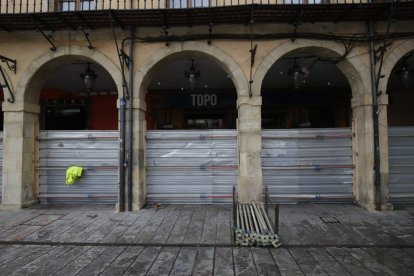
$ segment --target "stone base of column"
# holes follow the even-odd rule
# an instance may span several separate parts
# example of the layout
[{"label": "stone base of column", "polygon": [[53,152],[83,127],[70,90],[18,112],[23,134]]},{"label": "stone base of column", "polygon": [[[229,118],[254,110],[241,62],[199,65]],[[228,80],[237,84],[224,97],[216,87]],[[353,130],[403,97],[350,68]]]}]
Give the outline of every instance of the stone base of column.
[{"label": "stone base of column", "polygon": [[[140,210],[145,206],[145,202],[137,202],[139,203],[134,202],[132,205],[132,211],[136,211]],[[119,212],[119,203],[117,203],[116,206],[116,212],[120,213]],[[127,209],[127,204],[128,204],[126,201],[125,206],[125,211],[123,212],[128,212]]]},{"label": "stone base of column", "polygon": [[381,210],[384,211],[393,211],[394,209],[394,205],[391,203],[386,203],[381,205]]},{"label": "stone base of column", "polygon": [[376,211],[376,207],[375,203],[364,203],[356,201],[354,201],[354,204],[366,209],[370,211]]},{"label": "stone base of column", "polygon": [[33,205],[38,204],[38,200],[34,200],[32,201],[26,202],[22,204],[9,204],[1,203],[0,206],[0,210],[20,210],[29,207]]},{"label": "stone base of column", "polygon": [[[370,211],[377,211],[376,208],[376,204],[374,203],[363,203],[356,201],[354,201],[354,204],[364,208]],[[384,203],[382,204],[381,205],[381,211],[393,211],[394,209],[394,207],[392,203]]]}]

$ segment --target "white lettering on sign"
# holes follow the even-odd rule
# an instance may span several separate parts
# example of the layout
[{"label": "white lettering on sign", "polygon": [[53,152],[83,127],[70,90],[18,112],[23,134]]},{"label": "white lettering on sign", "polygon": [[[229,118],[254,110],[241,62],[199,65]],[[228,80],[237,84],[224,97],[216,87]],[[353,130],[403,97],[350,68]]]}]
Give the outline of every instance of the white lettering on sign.
[{"label": "white lettering on sign", "polygon": [[192,105],[195,106],[216,106],[217,104],[217,95],[215,94],[191,94],[192,101]]}]

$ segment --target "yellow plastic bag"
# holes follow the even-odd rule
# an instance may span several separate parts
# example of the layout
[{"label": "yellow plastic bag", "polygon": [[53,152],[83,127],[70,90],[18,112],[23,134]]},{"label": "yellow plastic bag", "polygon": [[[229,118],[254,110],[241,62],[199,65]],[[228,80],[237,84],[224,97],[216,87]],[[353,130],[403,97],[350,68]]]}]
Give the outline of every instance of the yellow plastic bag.
[{"label": "yellow plastic bag", "polygon": [[77,179],[79,177],[82,175],[82,167],[78,166],[70,166],[66,171],[66,185],[72,185]]}]

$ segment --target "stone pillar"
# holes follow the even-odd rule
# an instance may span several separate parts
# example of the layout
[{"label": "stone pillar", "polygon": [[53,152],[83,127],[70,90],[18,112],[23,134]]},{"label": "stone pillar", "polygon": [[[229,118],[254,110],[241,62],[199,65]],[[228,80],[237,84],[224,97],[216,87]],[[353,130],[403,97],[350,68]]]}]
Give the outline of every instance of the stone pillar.
[{"label": "stone pillar", "polygon": [[146,201],[146,144],[145,136],[146,130],[146,122],[145,117],[146,111],[145,102],[137,99],[134,99],[133,121],[134,125],[133,144],[133,210],[139,210],[145,205]]},{"label": "stone pillar", "polygon": [[[146,197],[146,172],[145,168],[146,166],[146,150],[145,135],[146,131],[145,108],[145,102],[139,100],[138,98],[134,98],[133,105],[133,124],[132,159],[132,210],[139,210],[145,205]],[[127,107],[126,114],[126,128],[125,143],[126,147],[125,151],[126,157],[126,162],[130,162],[128,145],[129,133],[129,112]],[[125,207],[127,207],[128,201],[128,167],[126,167],[125,172]],[[115,207],[119,210],[119,204]],[[119,109],[119,99],[117,104]]]},{"label": "stone pillar", "polygon": [[2,183],[2,201],[1,208],[6,209],[19,209],[27,206],[35,202],[37,197],[37,191],[38,179],[35,166],[37,159],[37,143],[36,139],[39,131],[38,120],[38,116],[40,109],[39,105],[24,103],[13,103],[3,102],[4,121],[3,144],[3,160]]},{"label": "stone pillar", "polygon": [[260,96],[246,97],[239,96],[237,103],[238,111],[238,121],[237,125],[238,133],[238,158],[239,164],[238,187],[238,198],[241,203],[253,202],[259,202],[263,200],[262,197],[263,192],[262,183],[261,150],[261,109],[262,99]]},{"label": "stone pillar", "polygon": [[389,163],[388,158],[389,154],[388,147],[388,122],[387,118],[388,94],[382,94],[379,99],[379,126],[380,160],[380,164],[381,172],[380,170],[381,180],[381,210],[393,210],[393,205],[389,201]]},{"label": "stone pillar", "polygon": [[[372,113],[372,99],[371,95],[364,95],[357,98],[352,98],[353,118],[353,130],[354,138],[353,146],[355,170],[354,173],[354,191],[355,203],[364,207],[369,210],[375,210],[375,189],[374,152],[373,118]],[[387,117],[386,109],[387,101],[387,97],[382,96],[379,108],[380,112],[379,117],[380,154],[381,180],[381,210],[392,210],[392,206],[388,201],[389,197],[388,184],[388,140]]]},{"label": "stone pillar", "polygon": [[[372,96],[366,94],[352,99],[353,119],[353,152],[355,169],[354,172],[354,191],[355,203],[364,207],[369,210],[375,210],[375,191],[374,150],[373,120],[372,111]],[[392,210],[392,206],[389,202],[388,177],[389,173],[388,164],[388,137],[387,116],[386,107],[388,103],[388,99],[386,95],[382,95],[379,101],[379,125],[380,147],[381,193],[381,210]]]},{"label": "stone pillar", "polygon": [[364,94],[357,98],[353,98],[351,102],[353,113],[352,127],[353,129],[353,152],[355,169],[354,172],[354,184],[353,188],[354,192],[355,203],[364,207],[370,210],[375,210],[375,194],[374,169],[374,156],[373,133],[372,101],[371,95]]}]

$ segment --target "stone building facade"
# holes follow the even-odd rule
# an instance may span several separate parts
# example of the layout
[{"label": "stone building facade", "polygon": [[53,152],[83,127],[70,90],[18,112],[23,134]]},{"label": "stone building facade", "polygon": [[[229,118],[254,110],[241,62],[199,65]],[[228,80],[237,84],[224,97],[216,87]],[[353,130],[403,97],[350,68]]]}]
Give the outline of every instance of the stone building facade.
[{"label": "stone building facade", "polygon": [[[272,66],[283,59],[295,60],[309,56],[329,61],[342,73],[348,83],[350,92],[349,102],[342,104],[349,107],[349,116],[346,123],[352,130],[353,181],[352,192],[354,202],[371,210],[375,209],[376,200],[373,100],[370,36],[365,17],[372,19],[374,28],[372,37],[375,54],[380,57],[382,46],[386,45],[383,57],[376,60],[375,71],[382,70],[378,85],[379,123],[380,180],[381,206],[382,210],[393,208],[389,198],[388,118],[387,114],[388,100],[387,87],[389,79],[402,59],[409,59],[414,50],[414,3],[410,1],[392,3],[328,4],[292,4],[270,3],[266,5],[233,5],[195,8],[193,12],[182,16],[179,12],[188,8],[170,10],[169,24],[162,24],[162,9],[145,10],[148,22],[139,23],[120,13],[109,18],[113,9],[84,10],[79,12],[39,12],[29,17],[20,18],[18,13],[12,13],[2,10],[0,16],[1,21],[0,54],[15,61],[16,71],[10,70],[2,63],[5,77],[2,81],[4,98],[14,95],[14,102],[4,100],[2,107],[4,120],[3,131],[2,207],[20,208],[32,204],[38,200],[39,180],[37,159],[39,148],[38,138],[39,133],[40,95],[45,83],[56,69],[75,63],[92,63],[100,66],[110,75],[118,93],[117,108],[124,104],[123,95],[127,86],[132,97],[126,100],[126,109],[132,108],[132,119],[127,111],[126,120],[133,120],[132,160],[125,160],[132,163],[132,209],[139,209],[145,204],[147,191],[146,182],[146,131],[152,128],[147,125],[147,100],[148,88],[159,70],[173,61],[195,59],[208,61],[224,71],[233,83],[236,98],[237,168],[237,188],[239,200],[245,202],[260,201],[263,195],[262,166],[262,129],[263,83]],[[290,22],[283,17],[267,19],[263,11],[276,9],[296,15]],[[205,11],[215,12],[211,24],[206,24],[201,14]],[[414,118],[412,110],[399,110],[408,116]],[[130,69],[120,66],[126,59],[131,64]],[[359,13],[359,17],[348,19],[348,13]],[[82,29],[76,28],[77,24],[86,26],[88,34]],[[377,16],[369,8],[381,11]],[[392,9],[392,21],[387,20]],[[123,48],[121,55],[116,46]],[[156,23],[150,23],[151,15]],[[56,24],[51,18],[52,14],[56,19]],[[31,19],[31,25],[24,25]],[[9,22],[14,19],[17,23]]]}]

